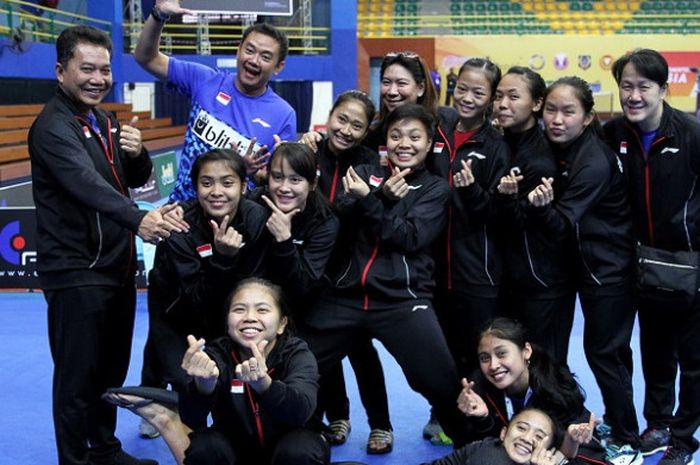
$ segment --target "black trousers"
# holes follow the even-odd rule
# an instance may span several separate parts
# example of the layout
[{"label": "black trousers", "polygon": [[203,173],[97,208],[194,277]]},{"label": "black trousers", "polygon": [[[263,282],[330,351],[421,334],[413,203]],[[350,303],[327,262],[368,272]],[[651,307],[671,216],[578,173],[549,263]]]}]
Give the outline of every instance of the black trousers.
[{"label": "black trousers", "polygon": [[460,377],[468,376],[479,367],[477,353],[480,331],[488,321],[502,314],[502,302],[499,296],[478,296],[478,288],[471,291],[465,291],[466,286],[449,290],[443,288],[436,292],[435,301],[435,306],[444,333],[457,366]]},{"label": "black trousers", "polygon": [[528,328],[531,340],[541,348],[548,351],[556,362],[567,367],[567,361],[570,337],[574,319],[576,294],[572,292],[561,296],[553,297],[539,295],[535,292],[526,292],[516,290],[509,292],[507,315],[519,321]]},{"label": "black trousers", "polygon": [[[354,371],[360,397],[368,418],[370,429],[392,430],[389,413],[388,401],[384,375],[379,356],[370,339],[367,339],[363,342],[358,342],[348,355],[349,360]],[[321,381],[319,393],[319,408],[324,410],[329,421],[344,419],[349,419],[350,411],[342,363],[339,363],[328,371]]]},{"label": "black trousers", "polygon": [[317,359],[321,377],[351,351],[356,342],[368,337],[378,339],[396,360],[403,371],[411,388],[425,397],[431,405],[442,427],[458,446],[466,442],[466,418],[455,406],[461,387],[455,365],[430,302],[414,300],[396,304],[388,309],[363,311],[360,304],[354,305],[323,298],[306,314],[301,336],[306,340]]},{"label": "black trousers", "polygon": [[125,379],[129,363],[135,312],[135,288],[133,282],[122,287],[102,286],[89,286],[45,291],[45,297],[48,304],[48,325],[50,348],[54,364],[53,385],[53,413],[59,465],[80,465],[89,463],[90,458],[105,458],[121,450],[121,444],[114,434],[116,426],[116,407],[102,400],[100,396],[110,387],[121,386]]},{"label": "black trousers", "polygon": [[[640,333],[640,342],[642,365],[646,388],[645,392],[644,415],[650,428],[671,428],[672,442],[692,451],[698,450],[698,441],[693,437],[700,424],[700,296],[696,296],[695,301],[691,304],[672,304],[662,299],[638,299]],[[678,402],[678,408],[674,415],[674,407],[676,403],[676,376],[680,367],[680,380]]]},{"label": "black trousers", "polygon": [[635,447],[639,447],[639,431],[636,412],[633,401],[632,374],[633,369],[632,354],[630,343],[635,317],[635,311],[632,290],[613,295],[595,295],[583,292],[579,296],[585,320],[583,342],[585,355],[601,392],[605,408],[605,421],[611,426],[613,437],[617,440]]},{"label": "black trousers", "polygon": [[162,311],[160,306],[154,300],[149,292],[148,306],[149,322],[148,334],[144,350],[141,377],[141,384],[144,386],[164,388],[170,383],[175,391],[181,392],[189,381],[185,371],[181,367],[181,363],[188,346],[186,340],[188,328],[179,327],[174,321],[168,321]]},{"label": "black trousers", "polygon": [[184,464],[189,465],[322,465],[330,463],[330,449],[320,433],[304,429],[294,429],[288,432],[275,444],[268,446],[269,450],[263,451],[262,455],[248,450],[237,450],[224,434],[214,429],[209,428],[190,434],[191,443],[185,454]]}]

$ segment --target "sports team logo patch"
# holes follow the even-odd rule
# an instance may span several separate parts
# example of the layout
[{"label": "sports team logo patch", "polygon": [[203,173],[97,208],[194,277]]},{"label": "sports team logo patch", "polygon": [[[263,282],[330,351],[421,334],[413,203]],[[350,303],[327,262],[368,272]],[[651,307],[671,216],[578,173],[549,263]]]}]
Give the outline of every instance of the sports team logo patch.
[{"label": "sports team logo patch", "polygon": [[201,258],[205,258],[210,256],[213,254],[212,245],[210,244],[203,244],[205,245],[201,245],[196,248],[197,252]]},{"label": "sports team logo patch", "polygon": [[369,184],[373,187],[378,187],[382,182],[384,178],[382,177],[378,177],[374,175],[371,175],[369,179]]},{"label": "sports team logo patch", "polygon": [[233,394],[243,394],[244,390],[244,385],[242,381],[237,379],[233,379],[231,382],[230,392]]},{"label": "sports team logo patch", "polygon": [[231,100],[231,96],[223,92],[219,92],[216,97],[216,100],[220,103],[225,106],[229,104]]},{"label": "sports team logo patch", "polygon": [[619,149],[619,153],[622,154],[627,154],[627,141],[621,141],[620,144]]}]

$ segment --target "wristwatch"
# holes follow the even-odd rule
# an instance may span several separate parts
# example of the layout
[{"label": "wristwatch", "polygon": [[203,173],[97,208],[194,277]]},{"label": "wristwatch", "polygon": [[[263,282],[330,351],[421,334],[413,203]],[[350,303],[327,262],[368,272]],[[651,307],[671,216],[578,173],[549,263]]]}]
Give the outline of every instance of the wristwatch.
[{"label": "wristwatch", "polygon": [[151,11],[151,15],[154,19],[156,21],[160,23],[166,23],[170,18],[170,16],[166,16],[161,13],[154,7]]}]

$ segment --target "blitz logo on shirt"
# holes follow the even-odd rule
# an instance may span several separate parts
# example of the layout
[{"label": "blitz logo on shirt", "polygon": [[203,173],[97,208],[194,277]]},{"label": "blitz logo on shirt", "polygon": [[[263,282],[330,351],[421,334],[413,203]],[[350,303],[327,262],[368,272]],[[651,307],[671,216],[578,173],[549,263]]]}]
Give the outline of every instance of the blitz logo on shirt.
[{"label": "blitz logo on shirt", "polygon": [[[193,131],[201,140],[214,147],[219,148],[238,148],[239,154],[244,154],[250,144],[250,140],[223,122],[212,116],[204,110],[200,110],[195,120],[193,127]],[[254,153],[260,149],[260,144],[256,143],[253,149]]]}]

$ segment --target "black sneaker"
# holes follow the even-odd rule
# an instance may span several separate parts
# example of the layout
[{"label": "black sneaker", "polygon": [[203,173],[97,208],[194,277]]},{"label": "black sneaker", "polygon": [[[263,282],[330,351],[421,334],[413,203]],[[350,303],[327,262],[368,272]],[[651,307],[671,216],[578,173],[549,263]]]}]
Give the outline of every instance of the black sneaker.
[{"label": "black sneaker", "polygon": [[640,451],[645,457],[665,450],[669,444],[670,438],[670,431],[667,429],[661,429],[647,428],[641,436]]},{"label": "black sneaker", "polygon": [[676,446],[669,446],[666,450],[658,465],[694,465],[693,454],[685,448]]}]

